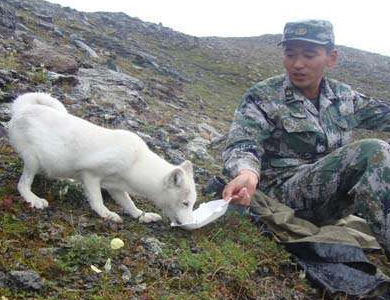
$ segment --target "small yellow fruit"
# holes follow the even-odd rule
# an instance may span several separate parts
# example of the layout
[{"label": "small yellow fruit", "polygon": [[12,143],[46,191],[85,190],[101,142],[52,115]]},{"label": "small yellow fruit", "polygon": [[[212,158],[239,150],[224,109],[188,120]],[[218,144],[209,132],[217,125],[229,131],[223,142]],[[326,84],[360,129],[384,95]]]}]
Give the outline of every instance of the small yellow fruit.
[{"label": "small yellow fruit", "polygon": [[119,238],[116,238],[112,239],[110,244],[112,249],[115,250],[122,248],[124,246],[124,242],[120,239]]}]

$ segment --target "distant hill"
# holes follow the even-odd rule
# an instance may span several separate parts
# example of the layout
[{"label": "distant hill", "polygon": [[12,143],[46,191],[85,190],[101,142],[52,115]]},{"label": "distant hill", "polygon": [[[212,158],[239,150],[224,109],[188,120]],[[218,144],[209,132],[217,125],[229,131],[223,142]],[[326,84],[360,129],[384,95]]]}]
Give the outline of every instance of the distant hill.
[{"label": "distant hill", "polygon": [[[176,96],[164,101],[175,101],[175,97],[188,104],[193,110],[193,105],[201,99],[204,103],[205,110],[202,114],[209,117],[219,116],[228,121],[238,100],[244,91],[257,81],[284,72],[281,63],[281,49],[275,45],[280,39],[280,35],[264,35],[257,37],[227,38],[199,38],[183,34],[161,25],[145,22],[122,13],[86,13],[38,0],[26,1],[7,0],[2,2],[0,7],[2,12],[0,50],[4,60],[11,53],[23,72],[33,65],[45,64],[46,57],[34,58],[27,61],[24,54],[34,48],[33,39],[38,40],[77,60],[77,68],[87,65],[91,67],[102,66],[107,67],[107,63],[114,65],[123,73],[140,79],[147,85],[143,93],[157,100],[162,100],[153,91],[156,80]],[[351,84],[354,88],[369,95],[390,100],[390,57],[384,56],[346,47],[339,46],[340,57],[338,66],[330,73],[332,77]],[[98,54],[97,59],[74,43],[77,38]],[[12,86],[7,88],[6,92],[17,93],[19,88]],[[46,63],[47,70],[52,67]],[[30,83],[29,88],[34,88]]]}]

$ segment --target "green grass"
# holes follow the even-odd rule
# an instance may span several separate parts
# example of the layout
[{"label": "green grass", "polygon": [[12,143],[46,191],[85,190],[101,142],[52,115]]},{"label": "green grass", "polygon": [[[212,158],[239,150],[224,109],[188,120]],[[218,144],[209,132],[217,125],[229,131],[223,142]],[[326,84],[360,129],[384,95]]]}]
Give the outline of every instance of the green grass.
[{"label": "green grass", "polygon": [[[283,285],[284,293],[292,295],[295,289],[294,285],[307,287],[298,277],[294,266],[285,273],[284,266],[293,266],[288,253],[273,241],[263,237],[260,230],[245,217],[235,213],[229,214],[217,222],[199,230],[189,232],[178,229],[172,230],[165,221],[157,227],[140,224],[128,218],[119,230],[108,226],[99,218],[91,212],[89,207],[60,200],[57,194],[52,194],[51,206],[56,205],[49,217],[42,211],[32,210],[25,213],[23,218],[19,217],[23,212],[23,206],[16,206],[12,214],[5,212],[0,220],[0,268],[7,270],[19,269],[21,265],[36,271],[45,279],[45,289],[38,292],[0,288],[0,295],[17,299],[131,299],[136,295],[145,299],[245,299],[271,295],[273,288],[263,285],[269,281],[258,282],[259,270],[267,269],[271,278],[284,277],[292,284],[286,287],[281,279],[276,279],[278,284]],[[139,240],[144,236],[154,236],[164,243],[162,256],[153,257],[147,254]],[[91,263],[102,270],[107,258],[112,258],[113,269],[108,273],[95,274],[90,268]],[[122,263],[126,263],[133,277],[130,284],[124,284],[121,279],[122,273],[118,267]],[[125,247],[117,252],[110,249],[109,243],[112,237],[120,237],[125,243]],[[45,185],[42,178],[36,188],[46,186],[40,190],[45,197],[58,183],[48,180]],[[171,273],[167,267],[166,261],[177,263],[178,273]],[[139,284],[146,284],[146,291],[134,292],[133,288]],[[91,276],[95,278],[88,289],[84,288],[85,280]],[[80,218],[90,223],[87,227],[80,227]],[[63,219],[62,214],[73,214],[72,220]],[[46,254],[42,255],[42,249],[47,249]],[[80,228],[84,228],[81,235]]]},{"label": "green grass", "polygon": [[2,231],[6,234],[16,236],[20,236],[26,233],[27,231],[27,227],[25,223],[11,214],[6,213],[1,217],[0,221],[0,225],[2,229]]},{"label": "green grass", "polygon": [[20,68],[20,64],[17,59],[15,54],[13,53],[9,53],[9,54],[2,56],[0,56],[0,69],[11,70],[19,70]]}]

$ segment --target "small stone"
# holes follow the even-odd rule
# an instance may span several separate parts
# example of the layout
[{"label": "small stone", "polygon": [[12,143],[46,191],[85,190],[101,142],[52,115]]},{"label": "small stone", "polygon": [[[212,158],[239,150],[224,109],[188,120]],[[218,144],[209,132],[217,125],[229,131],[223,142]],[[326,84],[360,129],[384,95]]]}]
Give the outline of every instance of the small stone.
[{"label": "small stone", "polygon": [[130,281],[132,276],[130,271],[126,266],[122,264],[122,265],[119,266],[119,269],[123,272],[122,276],[122,280],[125,282],[129,282]]},{"label": "small stone", "polygon": [[147,288],[147,287],[146,283],[141,283],[143,284],[139,284],[137,285],[133,288],[136,293],[140,293],[146,290]]},{"label": "small stone", "polygon": [[4,273],[0,271],[0,288],[5,288],[7,285],[7,275]]},{"label": "small stone", "polygon": [[142,238],[141,240],[145,247],[148,251],[155,255],[158,255],[163,252],[162,248],[160,248],[166,244],[164,243],[163,243],[157,239],[152,237],[145,237],[147,238]]},{"label": "small stone", "polygon": [[30,270],[26,270],[28,271],[11,271],[10,274],[11,278],[16,285],[20,288],[24,289],[28,289],[41,290],[43,287],[43,283],[41,278],[39,274],[34,271]]}]

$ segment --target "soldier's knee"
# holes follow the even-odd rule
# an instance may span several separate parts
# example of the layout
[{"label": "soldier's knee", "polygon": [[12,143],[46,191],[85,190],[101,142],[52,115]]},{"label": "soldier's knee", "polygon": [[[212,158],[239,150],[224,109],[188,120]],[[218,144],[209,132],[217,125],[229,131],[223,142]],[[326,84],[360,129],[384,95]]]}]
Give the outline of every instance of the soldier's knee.
[{"label": "soldier's knee", "polygon": [[369,157],[373,156],[377,156],[378,154],[382,154],[386,157],[390,158],[390,145],[386,142],[380,139],[372,138],[368,139],[363,139],[355,142],[354,144],[360,148],[361,152],[365,154],[365,156],[369,156]]},{"label": "soldier's knee", "polygon": [[364,139],[354,142],[362,147],[366,148],[379,150],[383,149],[384,150],[388,150],[390,149],[390,145],[386,142],[383,140],[375,138],[367,138],[369,139]]}]

